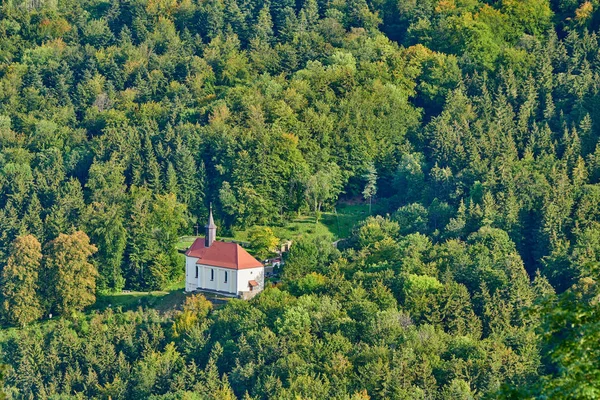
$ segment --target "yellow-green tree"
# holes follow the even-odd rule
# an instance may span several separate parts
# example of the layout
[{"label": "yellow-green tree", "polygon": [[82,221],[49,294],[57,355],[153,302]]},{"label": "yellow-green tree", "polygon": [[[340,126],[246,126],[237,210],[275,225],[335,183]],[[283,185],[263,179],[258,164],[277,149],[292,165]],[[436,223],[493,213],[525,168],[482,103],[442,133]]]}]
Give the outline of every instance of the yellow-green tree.
[{"label": "yellow-green tree", "polygon": [[89,259],[98,249],[90,243],[89,238],[83,231],[77,231],[70,235],[62,234],[49,243],[47,250],[46,266],[48,277],[47,282],[50,296],[51,308],[62,314],[68,314],[74,311],[79,311],[95,302],[96,280],[98,273],[96,269]]},{"label": "yellow-green tree", "polygon": [[546,32],[552,25],[552,21],[553,13],[550,5],[550,1],[546,0],[502,0],[501,5],[501,11],[509,15],[517,27],[522,27],[527,34],[536,35],[540,35]]},{"label": "yellow-green tree", "polygon": [[266,257],[275,250],[276,247],[279,242],[279,240],[274,234],[273,230],[268,227],[262,227],[256,226],[249,232],[248,237],[251,246],[254,250],[256,255],[260,258]]},{"label": "yellow-green tree", "polygon": [[42,309],[38,295],[38,275],[42,256],[40,242],[32,235],[24,235],[16,238],[11,247],[7,263],[2,272],[2,286],[1,290],[2,300],[2,310],[5,320],[12,324],[23,326],[40,318],[42,314]]},{"label": "yellow-green tree", "polygon": [[174,318],[173,325],[173,334],[177,337],[184,333],[190,331],[194,325],[195,326],[205,320],[213,308],[213,304],[202,295],[193,295],[186,298],[182,312],[177,314]]}]

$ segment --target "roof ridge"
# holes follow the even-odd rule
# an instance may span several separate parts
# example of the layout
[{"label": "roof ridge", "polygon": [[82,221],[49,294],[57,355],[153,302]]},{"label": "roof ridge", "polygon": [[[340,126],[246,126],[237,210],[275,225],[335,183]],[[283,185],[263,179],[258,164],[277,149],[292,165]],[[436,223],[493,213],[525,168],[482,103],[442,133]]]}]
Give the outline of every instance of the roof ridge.
[{"label": "roof ridge", "polygon": [[209,247],[205,247],[205,241],[198,237],[186,252],[186,256],[198,258],[198,263],[201,262],[206,265],[212,265],[218,267],[241,269],[251,268],[263,266],[262,263],[249,253],[240,245],[234,242],[216,241]]}]

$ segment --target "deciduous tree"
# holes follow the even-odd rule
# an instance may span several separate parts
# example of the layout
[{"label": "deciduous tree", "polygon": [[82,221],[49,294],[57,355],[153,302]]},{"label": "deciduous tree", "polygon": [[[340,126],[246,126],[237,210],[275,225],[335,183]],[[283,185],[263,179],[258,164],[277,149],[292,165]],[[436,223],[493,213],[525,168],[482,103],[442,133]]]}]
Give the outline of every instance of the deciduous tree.
[{"label": "deciduous tree", "polygon": [[96,296],[96,281],[98,273],[90,258],[98,249],[90,243],[89,238],[83,231],[77,231],[69,235],[61,234],[49,243],[45,251],[45,273],[48,295],[47,300],[51,309],[67,316],[74,311],[80,311],[95,302]]},{"label": "deciduous tree", "polygon": [[2,271],[2,285],[1,290],[2,312],[5,320],[12,324],[23,326],[40,318],[43,312],[39,296],[39,284],[46,284],[38,280],[42,256],[40,243],[33,235],[19,236],[12,244],[7,262]]}]

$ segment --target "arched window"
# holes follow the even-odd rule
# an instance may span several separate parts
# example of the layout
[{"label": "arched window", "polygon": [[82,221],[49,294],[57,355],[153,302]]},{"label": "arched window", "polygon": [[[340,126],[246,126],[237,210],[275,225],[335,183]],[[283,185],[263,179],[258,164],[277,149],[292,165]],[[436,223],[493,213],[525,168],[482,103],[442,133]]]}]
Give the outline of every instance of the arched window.
[{"label": "arched window", "polygon": [[228,273],[229,272],[225,271],[225,276],[224,283],[227,283],[228,281]]},{"label": "arched window", "polygon": [[211,281],[214,281],[214,269],[211,269]]}]

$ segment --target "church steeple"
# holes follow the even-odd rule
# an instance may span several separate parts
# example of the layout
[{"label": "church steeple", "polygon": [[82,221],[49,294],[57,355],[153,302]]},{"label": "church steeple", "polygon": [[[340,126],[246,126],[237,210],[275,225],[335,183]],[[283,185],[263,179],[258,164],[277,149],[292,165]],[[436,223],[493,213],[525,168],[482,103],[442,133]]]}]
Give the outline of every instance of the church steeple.
[{"label": "church steeple", "polygon": [[212,202],[210,205],[209,217],[207,225],[205,227],[205,247],[210,247],[215,240],[216,238],[216,230],[217,228],[215,224],[213,219],[212,208]]}]

